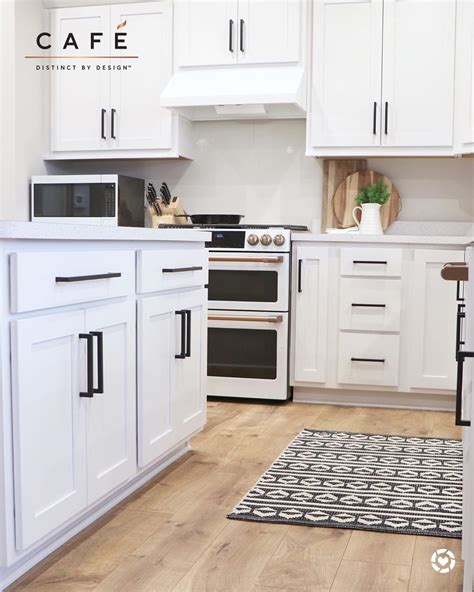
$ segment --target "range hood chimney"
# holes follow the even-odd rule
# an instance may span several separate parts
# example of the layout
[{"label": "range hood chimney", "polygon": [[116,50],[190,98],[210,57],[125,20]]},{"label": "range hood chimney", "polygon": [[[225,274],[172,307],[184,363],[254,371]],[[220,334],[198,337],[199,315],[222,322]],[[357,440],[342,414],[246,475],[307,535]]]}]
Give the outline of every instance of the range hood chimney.
[{"label": "range hood chimney", "polygon": [[234,67],[229,68],[180,70],[174,74],[161,96],[161,105],[192,121],[278,118],[306,118],[306,85],[304,69],[300,66],[288,67]]}]

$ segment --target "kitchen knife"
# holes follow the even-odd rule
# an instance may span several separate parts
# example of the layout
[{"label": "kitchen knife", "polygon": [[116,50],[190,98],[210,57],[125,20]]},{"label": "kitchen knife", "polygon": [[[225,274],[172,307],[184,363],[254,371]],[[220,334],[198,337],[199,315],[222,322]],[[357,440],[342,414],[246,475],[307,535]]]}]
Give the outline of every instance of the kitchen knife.
[{"label": "kitchen knife", "polygon": [[162,189],[163,187],[166,196],[167,204],[168,206],[171,202],[171,198],[172,199],[171,193],[166,182],[163,182],[162,185]]}]

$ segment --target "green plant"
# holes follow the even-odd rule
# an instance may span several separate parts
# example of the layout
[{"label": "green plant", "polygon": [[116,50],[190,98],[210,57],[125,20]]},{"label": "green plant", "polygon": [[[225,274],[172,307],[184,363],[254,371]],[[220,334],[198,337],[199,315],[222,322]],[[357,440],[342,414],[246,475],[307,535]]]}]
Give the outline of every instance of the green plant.
[{"label": "green plant", "polygon": [[389,188],[383,180],[381,180],[373,184],[365,187],[361,189],[361,190],[355,199],[358,204],[371,203],[376,203],[382,205],[386,203],[389,199],[391,194]]}]

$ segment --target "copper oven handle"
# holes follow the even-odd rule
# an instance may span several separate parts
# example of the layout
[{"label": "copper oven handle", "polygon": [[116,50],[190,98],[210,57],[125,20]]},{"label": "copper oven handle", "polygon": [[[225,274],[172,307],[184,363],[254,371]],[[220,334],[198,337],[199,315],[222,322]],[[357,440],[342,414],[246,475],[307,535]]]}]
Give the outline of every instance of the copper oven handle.
[{"label": "copper oven handle", "polygon": [[451,262],[445,264],[441,270],[441,276],[444,280],[461,282],[468,281],[469,277],[469,268],[467,264],[463,262]]},{"label": "copper oven handle", "polygon": [[267,257],[252,257],[254,258],[246,257],[227,257],[211,256],[209,258],[209,262],[231,262],[254,263],[283,263],[284,259],[283,256]]},{"label": "copper oven handle", "polygon": [[255,322],[270,323],[277,324],[282,323],[283,319],[282,315],[268,316],[248,316],[226,315],[214,315],[210,314],[212,315],[208,315],[208,321],[226,321],[249,322]]}]

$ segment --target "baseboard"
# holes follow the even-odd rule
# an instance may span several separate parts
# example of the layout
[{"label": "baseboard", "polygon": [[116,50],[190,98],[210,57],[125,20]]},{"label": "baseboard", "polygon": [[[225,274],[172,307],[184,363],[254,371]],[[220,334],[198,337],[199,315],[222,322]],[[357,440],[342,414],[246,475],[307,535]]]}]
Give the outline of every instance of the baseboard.
[{"label": "baseboard", "polygon": [[102,501],[59,532],[51,535],[53,539],[36,548],[32,552],[25,555],[10,567],[0,568],[0,592],[18,579],[74,536],[90,525],[157,475],[192,449],[187,440],[155,464],[139,474],[133,480],[128,482],[121,488]]},{"label": "baseboard", "polygon": [[379,407],[416,409],[421,410],[454,411],[455,405],[455,399],[454,395],[426,393],[408,393],[358,390],[320,389],[301,387],[293,387],[293,401],[297,403],[315,403],[345,406]]}]

